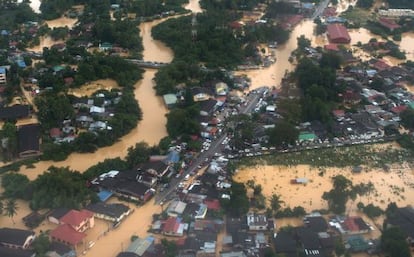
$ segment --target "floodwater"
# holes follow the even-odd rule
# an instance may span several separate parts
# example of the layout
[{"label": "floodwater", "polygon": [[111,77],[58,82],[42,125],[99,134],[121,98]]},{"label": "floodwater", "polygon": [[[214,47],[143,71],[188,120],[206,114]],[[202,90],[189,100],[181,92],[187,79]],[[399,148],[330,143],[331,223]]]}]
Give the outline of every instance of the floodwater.
[{"label": "floodwater", "polygon": [[49,28],[54,29],[52,28],[63,27],[67,27],[70,29],[76,24],[77,20],[77,19],[68,18],[68,17],[63,16],[61,17],[53,20],[45,21]]},{"label": "floodwater", "polygon": [[68,94],[71,94],[77,96],[77,97],[90,96],[94,93],[99,90],[104,90],[111,91],[111,89],[119,88],[118,85],[115,80],[109,79],[100,79],[102,80],[97,80],[89,83],[79,88],[68,89]]},{"label": "floodwater", "polygon": [[251,84],[250,89],[255,89],[262,86],[274,86],[279,87],[282,80],[286,73],[293,71],[294,67],[295,67],[293,63],[289,62],[289,58],[291,54],[297,47],[297,38],[303,35],[307,38],[312,40],[312,44],[320,44],[321,40],[323,43],[323,38],[313,36],[314,26],[315,26],[312,20],[304,20],[299,24],[295,27],[290,36],[289,40],[285,44],[277,46],[279,47],[273,50],[276,58],[276,62],[271,65],[271,66],[257,70],[242,71],[236,72],[237,75],[246,74],[251,80]]},{"label": "floodwater", "polygon": [[[313,210],[323,209],[327,209],[327,202],[321,198],[323,193],[330,190],[332,187],[331,177],[341,174],[352,180],[353,184],[373,182],[376,191],[366,196],[358,197],[355,202],[350,201],[347,207],[347,211],[356,212],[356,204],[361,201],[365,204],[371,203],[384,209],[387,207],[388,203],[394,201],[399,206],[405,206],[414,202],[414,184],[408,181],[413,181],[414,177],[413,169],[406,165],[393,166],[391,172],[385,172],[381,170],[370,169],[366,169],[360,174],[353,174],[350,168],[328,168],[320,169],[312,167],[308,165],[299,165],[290,167],[284,166],[277,166],[258,165],[258,166],[241,169],[234,177],[237,182],[245,182],[252,179],[263,188],[263,194],[269,199],[272,194],[276,194],[281,196],[281,200],[284,201],[283,207],[289,207],[302,206],[309,212]],[[306,177],[310,183],[303,185],[291,184],[291,179]],[[323,176],[318,175],[323,170]]]},{"label": "floodwater", "polygon": [[[138,126],[112,146],[102,148],[91,154],[81,154],[75,153],[70,155],[66,160],[61,162],[44,161],[35,164],[35,168],[28,169],[24,167],[21,168],[21,173],[27,175],[30,179],[34,179],[45,171],[52,165],[59,167],[69,167],[74,170],[83,171],[95,164],[108,158],[124,157],[127,153],[127,149],[132,146],[141,141],[145,141],[150,145],[158,144],[160,139],[167,136],[166,126],[166,116],[167,110],[161,98],[155,95],[154,84],[153,80],[156,70],[147,69],[143,75],[143,79],[137,82],[134,93],[143,113],[143,119],[139,122]],[[141,34],[143,38],[144,54],[144,60],[151,61],[166,62],[170,62],[173,57],[172,51],[159,41],[154,40],[151,36],[151,28],[161,22],[161,20],[140,24]],[[86,85],[81,89],[74,92],[83,95],[91,95],[92,89],[99,88],[93,85],[101,85],[101,88],[110,88],[115,87],[114,82],[110,80],[99,80]]]},{"label": "floodwater", "polygon": [[199,1],[200,0],[189,0],[189,2],[184,8],[191,11],[193,13],[201,13],[203,11],[200,6]]}]

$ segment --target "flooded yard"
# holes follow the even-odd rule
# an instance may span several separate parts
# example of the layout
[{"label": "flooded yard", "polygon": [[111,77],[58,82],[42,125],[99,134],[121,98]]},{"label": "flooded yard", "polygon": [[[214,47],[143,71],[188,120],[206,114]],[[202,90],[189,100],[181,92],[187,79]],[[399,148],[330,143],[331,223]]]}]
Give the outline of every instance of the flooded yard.
[{"label": "flooded yard", "polygon": [[[301,206],[305,208],[307,212],[322,209],[328,209],[327,202],[321,198],[324,192],[331,190],[332,186],[332,177],[338,175],[342,175],[351,180],[354,185],[361,183],[373,182],[376,191],[369,195],[358,197],[355,202],[348,201],[348,211],[355,212],[357,209],[356,204],[361,201],[366,205],[370,203],[385,209],[389,202],[396,202],[398,206],[405,206],[414,202],[414,172],[413,168],[407,165],[396,165],[388,172],[376,169],[365,169],[359,174],[352,173],[351,168],[316,168],[308,165],[286,166],[276,166],[258,165],[256,166],[243,168],[236,173],[234,177],[236,181],[245,183],[252,179],[263,188],[263,193],[268,200],[273,193],[281,196],[281,200],[284,201],[283,207],[292,207]],[[292,184],[291,180],[296,178],[305,178],[310,181],[306,184]]]}]

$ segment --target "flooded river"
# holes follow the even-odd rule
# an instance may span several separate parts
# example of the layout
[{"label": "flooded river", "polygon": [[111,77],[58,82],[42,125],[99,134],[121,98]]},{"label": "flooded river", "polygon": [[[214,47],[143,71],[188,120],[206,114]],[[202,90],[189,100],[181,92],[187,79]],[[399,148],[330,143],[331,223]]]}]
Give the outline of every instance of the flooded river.
[{"label": "flooded river", "polygon": [[[127,153],[127,149],[132,146],[137,142],[144,141],[151,145],[158,144],[159,140],[167,135],[166,126],[166,116],[167,110],[160,97],[157,97],[153,88],[154,84],[153,80],[156,70],[146,70],[141,81],[137,82],[134,93],[143,112],[143,119],[139,122],[138,126],[112,146],[102,148],[94,153],[88,154],[81,154],[75,153],[70,155],[65,161],[59,162],[44,161],[35,164],[35,168],[29,169],[22,167],[21,172],[26,175],[31,179],[35,178],[50,166],[53,165],[60,167],[69,167],[74,170],[83,171],[95,164],[108,158],[124,157]],[[151,28],[161,22],[162,20],[147,22],[140,25],[141,33],[143,40],[144,51],[143,52],[144,60],[148,61],[169,62],[173,59],[173,52],[162,43],[155,40],[151,37]],[[110,81],[101,80],[99,84],[108,85],[113,83]],[[67,20],[68,24],[60,24],[63,26],[71,24],[72,20]],[[36,48],[42,49],[48,45],[41,45]],[[57,24],[58,21],[49,21],[53,24]],[[63,19],[59,19],[59,22],[65,21]]]}]

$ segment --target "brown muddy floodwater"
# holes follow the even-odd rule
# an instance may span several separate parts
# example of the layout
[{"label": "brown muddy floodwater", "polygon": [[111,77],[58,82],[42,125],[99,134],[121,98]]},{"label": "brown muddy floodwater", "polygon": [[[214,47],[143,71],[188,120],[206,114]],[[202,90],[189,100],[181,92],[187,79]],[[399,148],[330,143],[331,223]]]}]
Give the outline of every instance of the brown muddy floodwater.
[{"label": "brown muddy floodwater", "polygon": [[[120,141],[111,146],[98,149],[95,153],[87,154],[81,154],[75,153],[70,155],[66,160],[61,162],[44,161],[35,164],[35,168],[29,169],[22,167],[21,173],[26,175],[31,179],[35,179],[38,175],[43,173],[49,166],[68,167],[75,170],[82,171],[95,164],[108,158],[124,157],[127,153],[128,148],[135,145],[137,142],[144,141],[151,145],[158,144],[160,139],[167,136],[166,127],[166,116],[167,110],[160,97],[157,97],[153,88],[154,84],[153,80],[156,70],[147,69],[143,75],[143,79],[136,84],[134,93],[143,113],[143,119],[139,122],[138,126],[125,136],[120,139]],[[141,36],[143,37],[144,55],[144,60],[150,61],[169,62],[173,59],[173,52],[163,44],[153,39],[150,32],[152,27],[161,22],[161,20],[141,24]],[[104,85],[112,84],[111,81],[100,80],[99,84]],[[90,85],[85,85],[85,87],[90,87]]]},{"label": "brown muddy floodwater", "polygon": [[[302,206],[309,212],[313,210],[323,209],[327,209],[327,202],[321,198],[323,193],[332,189],[332,177],[341,174],[352,180],[353,184],[373,182],[376,191],[366,196],[358,197],[355,202],[349,201],[347,208],[347,212],[357,212],[356,204],[361,201],[366,205],[370,203],[385,209],[390,202],[396,202],[398,206],[405,206],[414,202],[414,173],[412,168],[406,163],[402,165],[393,165],[390,172],[385,172],[381,170],[365,168],[363,172],[359,174],[353,174],[350,168],[315,168],[308,165],[286,166],[274,166],[260,165],[253,167],[242,168],[234,177],[236,181],[245,183],[249,180],[253,180],[262,186],[264,195],[269,200],[272,194],[280,195],[285,207],[289,207]],[[291,184],[291,180],[296,178],[307,178],[310,182],[305,185]],[[318,174],[323,170],[323,175]]]},{"label": "brown muddy floodwater", "polygon": [[193,13],[199,13],[203,12],[203,11],[200,6],[199,0],[189,0],[189,3],[183,7],[188,10],[189,10]]}]

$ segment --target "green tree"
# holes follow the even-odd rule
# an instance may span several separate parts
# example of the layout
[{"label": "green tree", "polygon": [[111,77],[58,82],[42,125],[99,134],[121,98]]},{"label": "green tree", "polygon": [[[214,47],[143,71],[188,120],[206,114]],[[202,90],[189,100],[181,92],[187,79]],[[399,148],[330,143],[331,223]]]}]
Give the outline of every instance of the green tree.
[{"label": "green tree", "polygon": [[280,195],[274,194],[273,193],[270,199],[270,206],[274,213],[276,213],[280,210],[281,206],[284,202],[284,201],[280,199]]},{"label": "green tree", "polygon": [[149,160],[150,154],[150,149],[147,143],[143,142],[138,142],[140,143],[136,143],[134,147],[130,147],[128,148],[128,152],[126,157],[126,161],[129,168],[131,169],[142,163],[143,163]]},{"label": "green tree", "polygon": [[17,130],[16,126],[12,123],[8,122],[5,122],[1,131],[1,137],[3,144],[4,150],[3,155],[4,153],[4,158],[6,161],[11,160],[17,155],[18,142],[17,137]]},{"label": "green tree", "polygon": [[198,134],[200,130],[199,123],[195,119],[191,112],[187,109],[176,108],[172,110],[167,114],[167,125],[166,125],[168,133],[170,137],[175,138],[185,134],[187,135]]},{"label": "green tree", "polygon": [[249,200],[247,196],[247,192],[244,184],[242,183],[233,182],[232,185],[230,192],[230,199],[225,199],[221,198],[221,203],[227,214],[234,217],[239,217],[247,213],[247,212],[249,208]]},{"label": "green tree", "polygon": [[280,121],[282,122],[277,123],[274,128],[270,129],[268,133],[269,137],[269,142],[271,145],[278,146],[286,146],[287,144],[294,145],[296,140],[298,139],[299,131],[291,124],[285,121]]},{"label": "green tree", "polygon": [[35,238],[35,239],[32,244],[33,247],[35,252],[36,252],[36,256],[45,256],[46,252],[49,251],[50,244],[49,237],[46,233],[42,232]]},{"label": "green tree", "polygon": [[384,252],[390,257],[411,257],[410,249],[406,239],[407,238],[401,230],[400,228],[396,227],[392,227],[384,230],[381,236],[381,247]]},{"label": "green tree", "polygon": [[161,241],[161,243],[164,249],[164,252],[167,254],[164,256],[169,257],[173,257],[177,256],[178,252],[178,249],[176,243],[174,241],[170,241],[164,238]]},{"label": "green tree", "polygon": [[62,207],[79,209],[88,204],[97,200],[97,196],[96,193],[86,186],[87,182],[83,175],[76,171],[71,170],[67,167],[63,168],[52,167],[51,167],[45,172],[33,181],[33,196],[30,202],[30,207],[34,210],[45,208],[57,208]]},{"label": "green tree", "polygon": [[406,128],[411,130],[414,129],[414,109],[408,108],[407,109],[400,113],[401,123]]},{"label": "green tree", "polygon": [[1,180],[1,184],[4,189],[4,191],[3,195],[8,198],[14,198],[27,199],[27,193],[26,191],[28,187],[30,182],[28,178],[25,175],[17,173],[8,173],[3,175]]},{"label": "green tree", "polygon": [[301,36],[297,38],[297,42],[298,48],[299,49],[302,51],[306,50],[304,49],[311,46],[311,41],[303,35],[301,35]]},{"label": "green tree", "polygon": [[13,224],[15,224],[15,222],[13,218],[17,213],[18,207],[17,203],[15,199],[11,198],[12,199],[7,199],[4,210],[6,215],[12,219]]},{"label": "green tree", "polygon": [[338,175],[332,178],[333,182],[333,187],[330,191],[326,192],[324,192],[322,198],[327,201],[328,201],[329,209],[335,213],[337,214],[341,214],[345,212],[346,208],[346,204],[351,195],[352,187],[352,182],[348,179],[342,175]]}]

